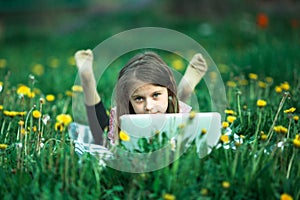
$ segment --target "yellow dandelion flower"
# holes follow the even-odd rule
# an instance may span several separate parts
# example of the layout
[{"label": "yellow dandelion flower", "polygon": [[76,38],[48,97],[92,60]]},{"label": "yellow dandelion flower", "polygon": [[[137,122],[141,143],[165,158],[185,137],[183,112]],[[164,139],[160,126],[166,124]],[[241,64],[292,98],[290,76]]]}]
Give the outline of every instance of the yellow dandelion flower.
[{"label": "yellow dandelion flower", "polygon": [[258,78],[258,75],[254,73],[249,73],[249,75],[248,75],[250,79],[255,80],[259,79]]},{"label": "yellow dandelion flower", "polygon": [[300,134],[297,134],[293,140],[293,143],[295,147],[300,148]]},{"label": "yellow dandelion flower", "polygon": [[37,127],[35,125],[31,127],[27,127],[27,131],[31,132],[30,131],[36,132],[37,131]]},{"label": "yellow dandelion flower", "polygon": [[265,82],[261,81],[259,81],[258,84],[259,87],[262,88],[266,88],[267,86],[267,84]]},{"label": "yellow dandelion flower", "polygon": [[44,74],[45,70],[43,65],[39,64],[35,64],[32,68],[32,70],[31,70],[34,75],[40,76]]},{"label": "yellow dandelion flower", "polygon": [[18,115],[18,112],[13,111],[9,111],[5,110],[4,109],[3,114],[9,117],[14,117]]},{"label": "yellow dandelion flower", "polygon": [[225,129],[229,126],[229,123],[227,122],[222,122],[222,128]]},{"label": "yellow dandelion flower", "polygon": [[222,182],[222,186],[224,189],[228,189],[230,186],[230,182],[226,181],[224,181]]},{"label": "yellow dandelion flower", "polygon": [[119,134],[119,138],[123,141],[129,141],[130,140],[130,136],[124,131],[121,130]]},{"label": "yellow dandelion flower", "polygon": [[18,95],[28,95],[31,91],[31,90],[28,86],[24,85],[22,85],[18,87],[17,92]]},{"label": "yellow dandelion flower", "polygon": [[248,80],[244,79],[240,79],[239,81],[238,79],[238,84],[241,86],[247,86],[248,84]]},{"label": "yellow dandelion flower", "polygon": [[4,58],[0,59],[0,68],[2,69],[6,67],[7,63],[6,59],[2,59]]},{"label": "yellow dandelion flower", "polygon": [[17,116],[19,112],[13,111],[11,111],[10,114],[11,117],[13,117]]},{"label": "yellow dandelion flower", "polygon": [[236,83],[233,81],[227,81],[226,84],[228,87],[233,87],[231,88],[236,87]]},{"label": "yellow dandelion flower", "polygon": [[231,116],[227,116],[226,120],[227,118],[227,122],[232,123],[237,119],[235,118],[237,117],[233,116],[229,115]]},{"label": "yellow dandelion flower", "polygon": [[229,143],[230,139],[229,141],[229,136],[227,135],[221,135],[220,138],[221,142],[226,143],[224,144]]},{"label": "yellow dandelion flower", "polygon": [[218,67],[221,73],[228,73],[230,71],[230,67],[228,65],[224,64],[220,63],[222,64],[218,64]]},{"label": "yellow dandelion flower", "polygon": [[33,92],[36,94],[40,95],[41,94],[41,90],[38,88],[33,88]]},{"label": "yellow dandelion flower", "polygon": [[1,150],[5,150],[8,146],[7,144],[0,144],[0,148]]},{"label": "yellow dandelion flower", "polygon": [[243,144],[237,141],[235,141],[234,144],[237,148],[238,147],[242,145]]},{"label": "yellow dandelion flower", "polygon": [[83,90],[82,86],[78,85],[74,85],[73,87],[72,85],[72,91],[75,92],[82,92]]},{"label": "yellow dandelion flower", "polygon": [[64,123],[60,122],[56,122],[55,125],[55,129],[56,131],[60,131],[60,132],[64,131],[64,126],[65,128]]},{"label": "yellow dandelion flower", "polygon": [[47,94],[49,95],[45,95],[47,96],[45,97],[48,102],[51,102],[55,100],[55,96],[52,94]]},{"label": "yellow dandelion flower", "polygon": [[290,195],[286,193],[283,193],[282,195],[281,193],[280,200],[293,200],[293,197]]},{"label": "yellow dandelion flower", "polygon": [[172,63],[172,65],[175,70],[179,70],[179,71],[183,70],[185,65],[184,66],[184,62],[180,59],[175,59]]},{"label": "yellow dandelion flower", "polygon": [[21,131],[20,131],[22,135],[26,135],[27,132],[26,131],[24,128],[21,128]]},{"label": "yellow dandelion flower", "polygon": [[281,93],[282,92],[282,88],[280,86],[276,86],[275,89],[276,94],[277,93]]},{"label": "yellow dandelion flower", "polygon": [[38,119],[39,118],[40,118],[42,114],[41,113],[39,110],[34,110],[32,113],[32,115],[33,117]]},{"label": "yellow dandelion flower", "polygon": [[242,139],[246,138],[245,137],[242,133],[239,137]]},{"label": "yellow dandelion flower", "polygon": [[211,71],[210,73],[209,71],[209,76],[211,80],[216,80],[216,79],[218,75],[215,71]]},{"label": "yellow dandelion flower", "polygon": [[163,199],[166,200],[176,200],[176,197],[172,194],[167,193],[163,195]]},{"label": "yellow dandelion flower", "polygon": [[259,137],[262,138],[260,139],[264,141],[268,139],[266,138],[268,138],[266,134],[263,134]]},{"label": "yellow dandelion flower", "polygon": [[264,131],[260,131],[260,134],[263,135],[264,133]]},{"label": "yellow dandelion flower", "polygon": [[72,56],[68,58],[68,64],[72,66],[75,66],[76,64],[75,60],[73,56]]},{"label": "yellow dandelion flower", "polygon": [[268,103],[264,100],[259,99],[258,101],[257,99],[257,103],[256,103],[259,108],[265,107],[267,104]]},{"label": "yellow dandelion flower", "polygon": [[284,113],[295,113],[293,112],[297,109],[294,107],[292,107],[286,110],[284,110]]},{"label": "yellow dandelion flower", "polygon": [[232,115],[236,115],[236,112],[232,110],[227,110],[227,108],[224,112],[227,114]]},{"label": "yellow dandelion flower", "polygon": [[204,196],[208,195],[208,189],[207,188],[203,188],[200,190],[200,194],[203,196]]},{"label": "yellow dandelion flower", "polygon": [[33,126],[32,129],[33,132],[36,132],[37,131],[37,127],[35,126]]},{"label": "yellow dandelion flower", "polygon": [[222,123],[222,128],[225,129],[229,126],[229,123],[225,121],[223,122]]},{"label": "yellow dandelion flower", "polygon": [[26,114],[26,112],[24,111],[20,111],[22,112],[18,112],[17,115],[22,117],[23,116],[27,115]]},{"label": "yellow dandelion flower", "polygon": [[3,110],[3,105],[0,105],[0,111]]},{"label": "yellow dandelion flower", "polygon": [[72,122],[72,118],[71,115],[67,114],[61,114],[56,117],[56,121],[62,123],[66,126],[70,124]]},{"label": "yellow dandelion flower", "polygon": [[49,64],[50,67],[53,68],[57,68],[59,65],[59,60],[56,58],[51,58]]},{"label": "yellow dandelion flower", "polygon": [[196,115],[196,112],[195,111],[191,111],[189,114],[189,119],[193,119]]},{"label": "yellow dandelion flower", "polygon": [[281,128],[281,133],[284,134],[286,134],[288,131],[288,129],[284,127]]},{"label": "yellow dandelion flower", "polygon": [[182,123],[178,125],[178,128],[181,129],[185,128],[186,124],[184,123]]},{"label": "yellow dandelion flower", "polygon": [[3,82],[0,81],[0,93],[2,91],[3,87]]},{"label": "yellow dandelion flower", "polygon": [[25,125],[24,124],[24,121],[22,120],[21,120],[17,123],[21,126]]},{"label": "yellow dandelion flower", "polygon": [[35,92],[30,92],[26,95],[30,98],[34,98],[35,96]]},{"label": "yellow dandelion flower", "polygon": [[273,130],[278,133],[279,133],[281,129],[280,130],[280,126],[274,126]]},{"label": "yellow dandelion flower", "polygon": [[279,133],[286,134],[288,130],[287,128],[281,125],[277,125],[279,126],[274,126],[273,130],[277,133]]},{"label": "yellow dandelion flower", "polygon": [[265,80],[268,84],[272,84],[273,82],[273,78],[271,77],[266,77]]},{"label": "yellow dandelion flower", "polygon": [[291,88],[290,87],[289,83],[285,81],[285,82],[280,84],[281,89],[283,89],[283,90],[287,91]]},{"label": "yellow dandelion flower", "polygon": [[204,127],[201,131],[201,134],[204,135],[208,132],[207,131]]},{"label": "yellow dandelion flower", "polygon": [[[295,115],[294,117],[293,115],[293,118],[296,124],[299,120],[299,116]],[[1,109],[0,108],[0,110],[1,110]]]},{"label": "yellow dandelion flower", "polygon": [[73,95],[72,91],[69,91],[69,90],[65,92],[66,96],[72,97]]}]

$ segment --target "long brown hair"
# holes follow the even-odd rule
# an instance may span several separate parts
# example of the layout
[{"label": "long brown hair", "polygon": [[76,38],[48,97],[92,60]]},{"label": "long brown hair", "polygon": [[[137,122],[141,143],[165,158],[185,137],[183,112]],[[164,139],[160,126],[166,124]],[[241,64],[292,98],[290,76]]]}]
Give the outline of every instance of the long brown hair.
[{"label": "long brown hair", "polygon": [[117,107],[116,114],[115,125],[116,137],[119,130],[119,123],[120,125],[119,117],[125,114],[135,114],[132,106],[130,102],[130,95],[139,87],[143,84],[151,84],[168,88],[169,103],[168,104],[167,113],[179,113],[179,106],[177,96],[177,88],[174,76],[172,72],[165,62],[160,58],[160,56],[153,52],[146,52],[144,53],[138,54],[131,59],[122,69],[119,73],[118,80],[116,87],[115,99]]}]

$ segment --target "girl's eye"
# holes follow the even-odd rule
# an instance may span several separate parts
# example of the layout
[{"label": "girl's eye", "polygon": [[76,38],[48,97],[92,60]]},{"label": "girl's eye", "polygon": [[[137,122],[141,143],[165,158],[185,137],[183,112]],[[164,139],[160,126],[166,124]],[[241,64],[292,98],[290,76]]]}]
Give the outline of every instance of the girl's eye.
[{"label": "girl's eye", "polygon": [[133,100],[136,102],[142,102],[143,101],[143,97],[137,97]]},{"label": "girl's eye", "polygon": [[153,96],[155,98],[156,98],[161,94],[159,93],[154,93]]}]

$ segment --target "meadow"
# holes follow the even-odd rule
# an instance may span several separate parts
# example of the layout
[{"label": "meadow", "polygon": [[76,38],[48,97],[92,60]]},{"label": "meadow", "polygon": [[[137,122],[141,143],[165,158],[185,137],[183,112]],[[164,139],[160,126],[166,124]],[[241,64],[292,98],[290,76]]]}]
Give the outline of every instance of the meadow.
[{"label": "meadow", "polygon": [[[221,22],[210,22],[193,19],[187,20],[160,19],[156,14],[149,19],[149,12],[137,15],[137,13],[124,13],[117,16],[105,16],[96,22],[92,20],[79,30],[70,33],[54,32],[49,36],[42,31],[22,29],[12,25],[7,27],[7,36],[1,39],[0,63],[0,199],[163,199],[167,200],[186,199],[300,199],[300,131],[299,118],[300,100],[300,21],[291,17],[284,17],[254,13],[228,17]],[[73,55],[76,49],[93,48],[101,41],[121,31],[136,27],[137,24],[165,27],[184,33],[200,43],[214,60],[220,72],[226,88],[227,103],[222,122],[222,135],[218,143],[209,155],[201,159],[197,155],[194,143],[178,160],[168,166],[152,172],[142,173],[129,173],[116,170],[99,163],[99,159],[87,153],[80,157],[74,152],[74,144],[68,134],[68,125],[77,117],[84,119],[84,111],[73,113],[72,98],[82,95],[82,87],[73,84],[77,73]],[[108,108],[116,73],[128,58],[124,57],[114,64],[98,85],[103,98],[108,100],[104,102]],[[210,96],[203,81],[196,88],[200,111],[209,111]],[[176,60],[171,56],[165,55],[164,60],[178,71],[183,72],[187,64],[187,60]],[[107,20],[111,22],[108,29]],[[146,144],[151,149],[151,144]]]}]

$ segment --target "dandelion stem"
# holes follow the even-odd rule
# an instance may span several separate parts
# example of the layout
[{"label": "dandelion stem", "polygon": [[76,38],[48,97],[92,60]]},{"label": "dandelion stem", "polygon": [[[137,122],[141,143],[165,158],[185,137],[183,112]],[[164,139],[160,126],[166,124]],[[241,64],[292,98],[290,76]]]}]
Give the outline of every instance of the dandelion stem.
[{"label": "dandelion stem", "polygon": [[1,131],[1,136],[2,136],[4,132],[4,129],[6,122],[5,118],[2,124]]},{"label": "dandelion stem", "polygon": [[68,98],[65,102],[64,106],[62,110],[62,113],[66,113],[70,102],[71,100],[71,98]]},{"label": "dandelion stem", "polygon": [[6,143],[9,132],[11,128],[11,125],[12,121],[10,121],[8,125],[8,126],[4,140],[4,143]]},{"label": "dandelion stem", "polygon": [[263,109],[259,108],[259,117],[256,129],[254,141],[255,147],[255,152],[256,150],[258,137],[258,133],[260,129],[261,122],[262,116],[262,110]]},{"label": "dandelion stem", "polygon": [[286,178],[289,179],[291,169],[293,161],[295,154],[295,147],[293,150],[293,153],[288,166],[287,174]]},{"label": "dandelion stem", "polygon": [[273,134],[273,130],[278,118],[280,112],[284,104],[287,97],[289,96],[288,93],[285,93],[283,97],[282,98],[280,103],[276,114],[272,124],[268,132],[267,137],[269,138],[267,142],[267,144],[269,143],[271,139]]},{"label": "dandelion stem", "polygon": [[241,124],[243,124],[243,120],[241,112],[240,97],[240,91],[238,91],[237,94],[237,101],[238,113]]},{"label": "dandelion stem", "polygon": [[292,118],[290,118],[289,121],[288,130],[287,135],[287,139],[289,139],[290,130],[291,128]]}]

